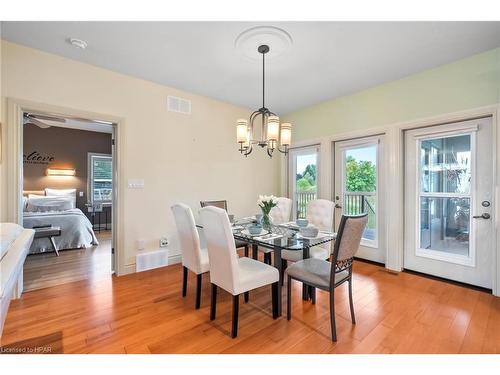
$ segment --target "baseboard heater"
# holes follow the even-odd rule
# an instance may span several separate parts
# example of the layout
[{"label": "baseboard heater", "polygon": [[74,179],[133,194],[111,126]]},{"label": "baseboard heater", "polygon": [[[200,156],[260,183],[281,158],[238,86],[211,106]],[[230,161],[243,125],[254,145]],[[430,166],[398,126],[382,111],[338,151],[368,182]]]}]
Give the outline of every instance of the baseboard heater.
[{"label": "baseboard heater", "polygon": [[157,268],[167,266],[168,264],[168,250],[157,250],[153,251],[146,252],[136,255],[136,272],[139,272]]}]

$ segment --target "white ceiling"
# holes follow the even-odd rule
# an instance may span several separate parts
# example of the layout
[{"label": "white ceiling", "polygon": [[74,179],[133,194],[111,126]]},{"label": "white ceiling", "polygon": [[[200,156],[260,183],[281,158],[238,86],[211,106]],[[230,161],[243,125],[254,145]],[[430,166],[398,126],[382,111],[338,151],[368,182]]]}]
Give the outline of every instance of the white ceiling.
[{"label": "white ceiling", "polygon": [[[2,22],[2,38],[14,42],[119,72],[254,109],[261,107],[261,63],[242,56],[234,47],[234,41],[242,31],[255,26],[277,26],[287,31],[293,39],[293,45],[289,51],[268,61],[266,65],[267,74],[266,105],[274,112],[284,114],[323,101],[355,92],[500,46],[500,22],[236,22]],[[66,42],[70,36],[88,41],[88,49],[80,50]]]}]

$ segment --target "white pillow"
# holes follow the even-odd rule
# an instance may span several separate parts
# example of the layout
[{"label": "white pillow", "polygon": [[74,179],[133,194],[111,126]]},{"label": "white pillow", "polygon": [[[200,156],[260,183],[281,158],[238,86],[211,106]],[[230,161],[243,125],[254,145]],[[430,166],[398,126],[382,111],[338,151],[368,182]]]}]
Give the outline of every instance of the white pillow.
[{"label": "white pillow", "polygon": [[27,206],[26,211],[31,212],[61,211],[69,210],[73,208],[72,198],[68,197],[58,196],[39,196],[31,194],[30,193]]},{"label": "white pillow", "polygon": [[51,196],[53,197],[58,196],[71,198],[72,205],[72,209],[76,207],[76,189],[59,189],[45,188],[45,192],[46,196]]}]

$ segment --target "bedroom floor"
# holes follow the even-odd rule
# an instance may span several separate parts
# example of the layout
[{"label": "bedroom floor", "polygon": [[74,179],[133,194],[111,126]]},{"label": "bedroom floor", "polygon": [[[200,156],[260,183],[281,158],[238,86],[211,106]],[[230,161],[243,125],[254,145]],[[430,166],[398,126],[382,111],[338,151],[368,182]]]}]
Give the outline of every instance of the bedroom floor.
[{"label": "bedroom floor", "polygon": [[84,249],[65,250],[61,251],[59,258],[53,253],[31,255],[27,257],[24,267],[24,291],[39,289],[86,279],[96,279],[109,276],[111,272],[111,231],[95,232],[100,245]]}]

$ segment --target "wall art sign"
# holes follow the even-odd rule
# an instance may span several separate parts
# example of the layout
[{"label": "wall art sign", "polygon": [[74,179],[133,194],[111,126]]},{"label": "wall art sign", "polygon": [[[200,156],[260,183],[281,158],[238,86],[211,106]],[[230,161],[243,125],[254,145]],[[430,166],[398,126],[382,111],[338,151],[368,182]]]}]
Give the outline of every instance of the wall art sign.
[{"label": "wall art sign", "polygon": [[55,157],[50,155],[44,154],[42,154],[37,151],[33,151],[22,155],[24,156],[23,157],[23,163],[26,164],[48,164],[54,161]]}]

